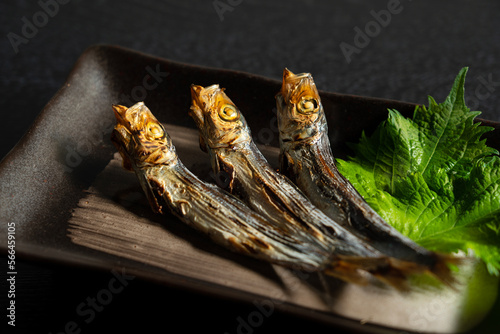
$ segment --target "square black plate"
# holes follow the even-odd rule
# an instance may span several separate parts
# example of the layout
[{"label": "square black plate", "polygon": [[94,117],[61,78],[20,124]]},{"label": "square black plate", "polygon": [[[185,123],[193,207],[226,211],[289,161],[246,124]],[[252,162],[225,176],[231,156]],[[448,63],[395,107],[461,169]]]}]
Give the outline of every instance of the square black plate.
[{"label": "square black plate", "polygon": [[[109,137],[115,122],[111,105],[118,103],[128,105],[143,100],[160,121],[165,123],[184,163],[202,178],[209,179],[207,156],[199,150],[195,126],[188,114],[191,84],[207,85],[219,83],[245,114],[256,141],[273,165],[276,161],[278,141],[276,125],[274,96],[280,88],[281,82],[247,73],[200,67],[174,62],[114,46],[99,45],[89,48],[79,59],[64,85],[42,111],[27,134],[0,164],[1,201],[0,212],[1,251],[7,252],[7,223],[16,223],[16,251],[19,256],[42,261],[55,261],[69,264],[109,270],[121,268],[138,276],[164,283],[244,301],[270,302],[280,309],[366,332],[396,333],[401,330],[443,332],[465,330],[482,319],[488,308],[465,320],[460,307],[465,301],[468,287],[466,283],[456,292],[440,289],[402,294],[380,287],[359,287],[332,280],[325,283],[318,277],[304,277],[283,269],[236,255],[220,248],[182,224],[172,216],[159,216],[152,213],[133,175],[123,170]],[[336,156],[343,157],[349,152],[345,143],[356,141],[362,130],[369,132],[386,117],[388,108],[393,108],[409,116],[416,106],[410,103],[340,94],[321,91],[322,102],[327,112],[331,142]],[[500,150],[500,126],[497,122],[481,121],[498,129],[488,134],[488,144]],[[475,264],[461,274],[464,282],[480,269],[480,264]]]}]

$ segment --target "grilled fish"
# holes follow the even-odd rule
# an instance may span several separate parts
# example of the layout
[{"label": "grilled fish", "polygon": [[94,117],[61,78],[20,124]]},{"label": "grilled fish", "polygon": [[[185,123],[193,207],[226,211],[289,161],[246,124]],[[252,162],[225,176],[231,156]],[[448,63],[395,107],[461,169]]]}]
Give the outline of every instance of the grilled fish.
[{"label": "grilled fish", "polygon": [[196,123],[200,133],[200,147],[210,155],[212,168],[215,174],[224,173],[227,180],[225,189],[239,197],[252,209],[260,213],[274,226],[295,235],[305,235],[310,242],[318,245],[327,252],[343,256],[355,256],[365,259],[363,269],[383,279],[392,280],[396,277],[400,280],[413,273],[423,270],[412,261],[399,261],[377,250],[327,216],[309,201],[301,190],[287,178],[271,167],[254,143],[252,139],[250,130],[242,114],[221,88],[217,85],[206,87],[191,85],[192,103],[190,114]]},{"label": "grilled fish", "polygon": [[278,122],[280,145],[280,170],[294,182],[319,209],[344,227],[369,243],[383,253],[402,260],[415,262],[445,282],[451,282],[452,279],[447,262],[459,262],[451,256],[434,253],[420,246],[399,232],[383,220],[366,202],[347,179],[338,172],[329,141],[327,123],[321,100],[311,74],[307,73],[295,74],[285,68],[281,90],[276,96]]},{"label": "grilled fish", "polygon": [[178,157],[171,139],[163,127],[144,104],[140,102],[129,108],[118,105],[113,106],[117,122],[112,134],[112,140],[123,159],[123,166],[127,169],[135,172],[153,210],[158,213],[170,212],[188,225],[210,236],[212,240],[229,249],[239,253],[297,270],[312,272],[322,272],[353,283],[366,284],[371,281],[371,277],[358,268],[364,265],[365,259],[355,257],[351,258],[333,255],[317,245],[312,243],[301,235],[290,234],[287,230],[268,223],[264,217],[248,208],[242,201],[215,185],[202,181],[185,167]]}]

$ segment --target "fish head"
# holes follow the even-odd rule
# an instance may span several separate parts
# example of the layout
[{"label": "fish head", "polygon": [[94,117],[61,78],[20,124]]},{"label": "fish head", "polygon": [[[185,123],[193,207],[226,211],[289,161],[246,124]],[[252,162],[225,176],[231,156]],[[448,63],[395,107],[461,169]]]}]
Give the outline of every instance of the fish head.
[{"label": "fish head", "polygon": [[163,126],[153,115],[142,101],[128,108],[121,105],[112,105],[117,122],[112,134],[112,140],[121,155],[123,159],[123,166],[129,170],[133,170],[134,166],[140,168],[157,165],[164,165],[169,164],[177,160],[177,155],[170,137],[165,130]]},{"label": "fish head", "polygon": [[319,94],[311,74],[307,73],[295,74],[285,68],[283,75],[282,87],[280,91],[276,96],[278,121],[278,125],[280,132],[280,138],[285,141],[299,141],[314,137],[320,133],[326,125],[326,121]]},{"label": "fish head", "polygon": [[200,132],[200,145],[204,150],[223,147],[234,147],[242,143],[249,142],[251,138],[250,130],[241,112],[225,93],[224,89],[215,84],[207,87],[196,85],[191,85],[192,104],[189,114],[194,120]]}]

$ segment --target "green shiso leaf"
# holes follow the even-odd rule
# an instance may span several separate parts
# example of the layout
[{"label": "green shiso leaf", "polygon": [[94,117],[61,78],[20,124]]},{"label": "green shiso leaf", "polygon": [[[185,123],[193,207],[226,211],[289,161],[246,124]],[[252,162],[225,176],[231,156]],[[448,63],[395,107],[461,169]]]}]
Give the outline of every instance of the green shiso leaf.
[{"label": "green shiso leaf", "polygon": [[363,133],[358,143],[352,145],[354,156],[344,160],[337,160],[339,170],[383,218],[401,232],[423,246],[433,250],[443,252],[470,251],[485,262],[490,273],[498,276],[500,272],[500,158],[497,150],[487,146],[483,134],[494,129],[473,121],[480,112],[472,111],[464,104],[464,85],[467,68],[463,68],[455,80],[450,93],[444,102],[439,104],[429,96],[429,107],[417,106],[412,119],[403,117],[397,110],[389,110],[387,120],[381,123],[370,137]]}]

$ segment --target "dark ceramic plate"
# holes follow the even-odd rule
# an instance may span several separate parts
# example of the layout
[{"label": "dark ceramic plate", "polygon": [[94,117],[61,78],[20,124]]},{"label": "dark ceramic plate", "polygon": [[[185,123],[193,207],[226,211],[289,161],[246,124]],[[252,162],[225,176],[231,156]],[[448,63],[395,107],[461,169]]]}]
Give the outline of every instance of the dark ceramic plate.
[{"label": "dark ceramic plate", "polygon": [[[366,332],[395,333],[400,331],[449,332],[466,330],[483,319],[495,297],[496,281],[491,281],[493,291],[476,297],[485,299],[483,308],[471,315],[464,312],[471,277],[483,270],[480,264],[474,264],[460,272],[464,283],[457,291],[436,287],[432,291],[416,289],[410,293],[402,294],[380,286],[360,287],[310,275],[303,275],[228,252],[182,224],[171,215],[161,216],[153,214],[143,196],[134,175],[123,170],[109,138],[115,120],[110,105],[118,103],[129,105],[141,99],[166,126],[186,166],[201,177],[210,180],[207,156],[199,150],[194,124],[188,114],[191,84],[208,85],[217,83],[226,88],[228,94],[244,113],[256,140],[271,163],[276,164],[277,131],[273,111],[280,82],[246,73],[181,64],[112,46],[96,46],[88,49],[77,62],[66,83],[46,106],[28,132],[0,165],[1,200],[0,213],[1,250],[7,252],[7,223],[15,223],[17,255],[32,259],[54,261],[108,270],[119,269],[140,277],[246,302],[258,301],[262,307],[271,305],[282,310]],[[416,105],[396,101],[320,92],[328,118],[331,141],[337,157],[348,153],[346,143],[356,141],[363,129],[369,133],[387,114],[387,108],[394,108],[409,116]],[[500,149],[499,123],[483,122],[498,129],[488,134],[489,145]]]}]

